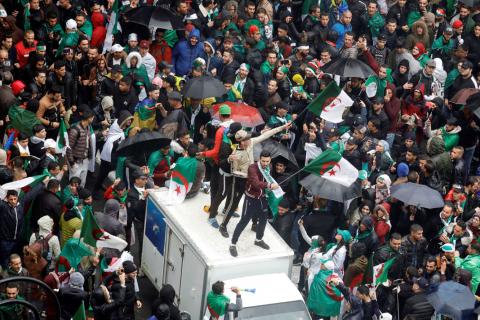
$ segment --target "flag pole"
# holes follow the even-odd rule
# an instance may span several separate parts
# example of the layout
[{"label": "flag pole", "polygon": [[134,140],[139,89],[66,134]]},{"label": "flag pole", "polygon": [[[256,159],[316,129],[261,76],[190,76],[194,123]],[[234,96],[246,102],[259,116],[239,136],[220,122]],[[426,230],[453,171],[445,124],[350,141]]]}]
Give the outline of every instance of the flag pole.
[{"label": "flag pole", "polygon": [[280,182],[278,182],[278,185],[280,185],[289,180],[297,175],[302,171],[303,171],[304,168],[302,168],[300,169],[285,179]]}]

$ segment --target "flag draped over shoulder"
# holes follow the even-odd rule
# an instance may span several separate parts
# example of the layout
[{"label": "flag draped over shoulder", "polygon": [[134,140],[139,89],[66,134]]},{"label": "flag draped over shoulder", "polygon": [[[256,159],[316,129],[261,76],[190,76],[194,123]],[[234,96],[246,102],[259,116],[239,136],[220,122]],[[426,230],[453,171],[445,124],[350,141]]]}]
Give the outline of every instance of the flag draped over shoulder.
[{"label": "flag draped over shoulder", "polygon": [[192,186],[195,179],[197,167],[197,160],[194,158],[187,157],[183,157],[178,159],[172,171],[168,193],[168,204],[179,204],[183,202],[187,194],[190,190]]},{"label": "flag draped over shoulder", "polygon": [[342,116],[346,108],[351,106],[353,104],[353,100],[333,81],[308,105],[308,109],[313,113],[330,122],[338,123],[343,121]]},{"label": "flag draped over shoulder", "polygon": [[92,210],[88,210],[85,214],[84,221],[83,219],[80,238],[83,238],[84,243],[96,248],[100,248],[104,247],[109,248],[113,248],[121,251],[127,246],[127,242],[122,239],[112,235],[107,232],[99,227],[92,212]]},{"label": "flag draped over shoulder", "polygon": [[85,306],[84,302],[82,301],[79,307],[74,315],[72,319],[75,320],[85,320],[87,319],[86,315]]},{"label": "flag draped over shoulder", "polygon": [[340,291],[334,286],[328,283],[334,278],[339,276],[334,274],[332,270],[320,270],[315,276],[310,288],[309,294],[307,300],[307,305],[310,311],[319,316],[326,317],[334,317],[340,315],[340,308],[343,297]]},{"label": "flag draped over shoulder", "polygon": [[358,170],[337,152],[331,149],[327,149],[316,158],[308,163],[303,170],[323,177],[324,178],[333,182],[341,184],[348,187],[355,182],[358,177]]},{"label": "flag draped over shoulder", "polygon": [[65,123],[63,117],[60,121],[59,131],[56,142],[57,142],[57,152],[62,154],[62,156],[65,156],[67,148],[70,148],[68,134]]},{"label": "flag draped over shoulder", "polygon": [[381,264],[374,266],[373,267],[373,284],[376,285],[381,284],[387,281],[388,279],[388,273],[391,268],[394,264],[396,259],[395,260],[395,257]]},{"label": "flag draped over shoulder", "polygon": [[207,306],[210,313],[213,317],[217,319],[225,314],[227,305],[230,301],[230,299],[224,295],[222,294],[216,294],[212,291],[210,291],[207,296]]}]

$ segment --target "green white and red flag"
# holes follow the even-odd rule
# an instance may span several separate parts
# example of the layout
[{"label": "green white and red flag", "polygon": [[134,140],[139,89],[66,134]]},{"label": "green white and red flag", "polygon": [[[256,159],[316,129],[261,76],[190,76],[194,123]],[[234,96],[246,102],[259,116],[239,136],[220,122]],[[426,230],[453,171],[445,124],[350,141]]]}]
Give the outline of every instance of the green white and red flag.
[{"label": "green white and red flag", "polygon": [[346,108],[352,106],[354,101],[349,97],[347,93],[340,88],[333,80],[308,106],[308,109],[313,113],[330,122],[335,123],[339,123],[343,121],[343,114]]},{"label": "green white and red flag", "polygon": [[91,210],[88,210],[85,215],[82,225],[81,231],[80,238],[83,238],[84,243],[96,248],[112,248],[121,251],[127,246],[127,242],[120,238],[110,234],[106,231],[99,227]]},{"label": "green white and red flag", "polygon": [[358,170],[349,162],[345,159],[337,152],[331,149],[327,149],[321,153],[318,157],[308,163],[303,170],[323,177],[324,178],[331,181],[348,187],[355,182],[358,177]]}]

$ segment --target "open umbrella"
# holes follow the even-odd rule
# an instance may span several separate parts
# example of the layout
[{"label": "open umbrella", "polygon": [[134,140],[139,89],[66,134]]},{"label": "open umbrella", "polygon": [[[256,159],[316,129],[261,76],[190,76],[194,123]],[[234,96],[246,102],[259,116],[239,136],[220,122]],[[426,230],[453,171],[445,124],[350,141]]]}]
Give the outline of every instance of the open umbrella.
[{"label": "open umbrella", "polygon": [[254,158],[256,162],[259,159],[260,155],[263,150],[269,151],[271,155],[272,159],[280,157],[287,160],[289,169],[292,171],[298,170],[298,164],[294,155],[291,150],[284,145],[272,139],[268,139],[258,144],[255,144],[254,149]]},{"label": "open umbrella", "polygon": [[467,99],[465,107],[466,108],[470,109],[479,119],[480,117],[480,92],[472,95]]},{"label": "open umbrella", "polygon": [[255,108],[243,103],[229,102],[225,102],[223,103],[217,104],[213,106],[213,113],[214,113],[213,117],[219,120],[219,115],[218,113],[220,106],[226,104],[231,108],[231,117],[234,121],[239,122],[245,127],[252,128],[265,123],[259,111]]},{"label": "open umbrella", "polygon": [[212,97],[219,97],[223,96],[226,92],[225,88],[222,82],[217,79],[210,76],[201,76],[203,77],[194,78],[190,79],[185,85],[184,90],[184,96],[195,99],[202,99]]},{"label": "open umbrella", "polygon": [[476,93],[480,92],[480,89],[472,88],[467,88],[459,91],[454,95],[450,101],[455,104],[464,105],[467,103],[468,98]]},{"label": "open umbrella", "polygon": [[176,30],[183,29],[184,27],[182,19],[171,11],[161,7],[151,6],[143,6],[130,10],[124,13],[124,17],[127,22],[131,22],[139,24],[145,26],[150,29],[158,28],[168,30]]},{"label": "open umbrella", "polygon": [[325,179],[317,175],[311,174],[301,180],[300,179],[300,184],[315,196],[318,196],[322,198],[339,202],[344,202],[348,200],[357,198],[362,196],[362,191],[361,184],[358,180],[348,187],[342,185]]},{"label": "open umbrella", "polygon": [[450,316],[455,320],[477,319],[474,315],[475,303],[475,297],[468,287],[459,283],[452,281],[446,281],[448,282],[443,282],[438,286],[437,290],[427,295],[427,299],[438,314]]},{"label": "open umbrella", "polygon": [[147,131],[138,133],[134,136],[128,138],[121,142],[117,149],[117,154],[120,156],[142,156],[146,157],[150,153],[159,149],[162,147],[170,144],[171,140],[162,134],[156,131]]},{"label": "open umbrella", "polygon": [[372,68],[363,62],[357,59],[347,58],[339,58],[328,63],[321,68],[324,73],[328,73],[345,77],[353,77],[365,79],[372,75],[376,74]]},{"label": "open umbrella", "polygon": [[428,209],[439,208],[443,206],[444,204],[443,198],[439,192],[425,185],[414,183],[409,182],[407,183],[395,185],[391,187],[391,196],[405,203],[405,204]]}]

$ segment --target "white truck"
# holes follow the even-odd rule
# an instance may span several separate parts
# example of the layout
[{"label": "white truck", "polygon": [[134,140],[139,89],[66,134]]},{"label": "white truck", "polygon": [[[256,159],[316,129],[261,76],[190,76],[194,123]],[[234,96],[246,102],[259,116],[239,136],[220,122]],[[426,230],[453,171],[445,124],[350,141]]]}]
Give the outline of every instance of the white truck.
[{"label": "white truck", "polygon": [[[189,312],[193,319],[198,320],[204,316],[206,308],[206,297],[214,282],[249,276],[282,273],[290,277],[292,270],[294,253],[291,249],[268,223],[265,231],[264,240],[270,246],[270,250],[266,250],[254,245],[255,233],[250,230],[250,224],[243,232],[237,245],[239,256],[235,258],[230,255],[229,250],[230,239],[222,237],[218,230],[211,227],[207,222],[208,215],[203,211],[203,206],[210,203],[209,196],[203,193],[176,206],[168,206],[162,203],[160,192],[166,192],[153,190],[149,195],[147,203],[141,268],[158,290],[167,283],[173,286],[177,294],[177,300],[180,310]],[[239,219],[234,218],[229,222],[228,229],[231,236]]]}]

